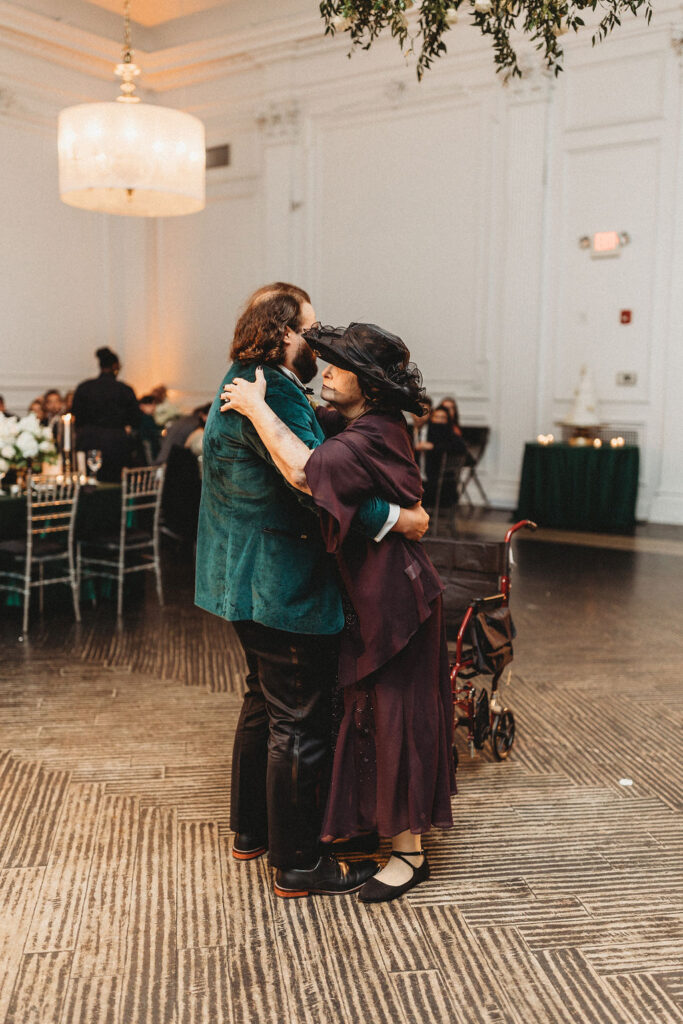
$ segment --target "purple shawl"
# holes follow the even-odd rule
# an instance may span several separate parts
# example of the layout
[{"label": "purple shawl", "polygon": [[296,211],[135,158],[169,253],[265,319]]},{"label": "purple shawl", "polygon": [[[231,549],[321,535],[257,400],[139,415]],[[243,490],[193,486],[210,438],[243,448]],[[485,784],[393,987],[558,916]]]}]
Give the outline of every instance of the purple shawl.
[{"label": "purple shawl", "polygon": [[314,450],[304,469],[314,499],[320,507],[323,533],[328,552],[336,554],[342,579],[358,620],[357,629],[347,629],[343,635],[339,669],[341,686],[359,681],[386,663],[405,646],[431,612],[430,605],[443,590],[439,576],[419,543],[407,541],[402,535],[389,533],[379,544],[349,530],[356,511],[365,498],[378,495],[405,508],[414,504],[422,498],[422,483],[403,416],[368,412]]}]

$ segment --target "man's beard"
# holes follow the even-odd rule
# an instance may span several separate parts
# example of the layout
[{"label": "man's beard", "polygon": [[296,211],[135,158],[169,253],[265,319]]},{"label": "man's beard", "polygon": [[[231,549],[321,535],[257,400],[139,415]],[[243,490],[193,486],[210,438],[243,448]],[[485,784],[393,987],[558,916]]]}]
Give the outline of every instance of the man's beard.
[{"label": "man's beard", "polygon": [[316,376],[317,370],[317,364],[316,357],[308,344],[303,339],[301,344],[295,355],[292,359],[292,364],[295,372],[300,381],[304,384],[308,384]]}]

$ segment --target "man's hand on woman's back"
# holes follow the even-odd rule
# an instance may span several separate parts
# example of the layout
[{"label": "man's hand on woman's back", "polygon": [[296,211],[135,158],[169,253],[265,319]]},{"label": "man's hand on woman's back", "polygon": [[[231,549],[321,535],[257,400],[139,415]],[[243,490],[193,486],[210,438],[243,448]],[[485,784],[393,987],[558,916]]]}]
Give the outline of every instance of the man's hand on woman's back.
[{"label": "man's hand on woman's back", "polygon": [[399,517],[391,532],[396,532],[405,536],[407,540],[417,541],[421,540],[428,528],[430,519],[420,502],[415,505],[408,508],[401,508]]}]

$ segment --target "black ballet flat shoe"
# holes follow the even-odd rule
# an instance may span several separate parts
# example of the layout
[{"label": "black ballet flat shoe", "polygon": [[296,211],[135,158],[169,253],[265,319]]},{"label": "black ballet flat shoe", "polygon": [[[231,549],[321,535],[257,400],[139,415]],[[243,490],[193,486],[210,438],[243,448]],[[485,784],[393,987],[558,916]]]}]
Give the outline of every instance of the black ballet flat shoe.
[{"label": "black ballet flat shoe", "polygon": [[234,840],[232,852],[233,858],[240,861],[255,859],[266,853],[267,849],[267,843],[260,839],[248,833],[237,833]]},{"label": "black ballet flat shoe", "polygon": [[[391,886],[373,877],[368,880],[361,888],[358,896],[359,900],[365,903],[377,903],[395,899],[430,877],[429,865],[423,851],[410,852],[402,852],[392,851],[392,855],[407,864],[413,871],[412,877],[405,883],[395,886]],[[418,868],[414,868],[406,858],[411,856],[424,856],[423,862]]]},{"label": "black ballet flat shoe", "polygon": [[277,869],[274,887],[275,894],[285,898],[302,897],[310,895],[340,895],[355,892],[379,870],[379,864],[373,860],[364,860],[354,863],[339,861],[331,855],[322,855],[315,866],[309,869]]},{"label": "black ballet flat shoe", "polygon": [[322,854],[331,854],[335,856],[342,854],[353,853],[374,853],[378,848],[380,843],[380,839],[379,835],[376,831],[372,831],[347,838],[349,839],[338,840],[328,843],[321,842],[320,847]]}]

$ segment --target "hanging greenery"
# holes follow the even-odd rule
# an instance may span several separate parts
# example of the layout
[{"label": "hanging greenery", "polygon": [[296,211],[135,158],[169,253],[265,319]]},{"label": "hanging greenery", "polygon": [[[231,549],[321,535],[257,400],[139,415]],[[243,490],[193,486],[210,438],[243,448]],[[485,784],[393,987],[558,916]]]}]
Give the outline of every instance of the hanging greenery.
[{"label": "hanging greenery", "polygon": [[[447,48],[444,37],[459,17],[468,16],[483,35],[491,36],[497,70],[507,76],[521,76],[522,70],[510,36],[520,31],[531,40],[542,53],[546,66],[557,75],[562,69],[561,36],[570,31],[578,31],[585,23],[581,15],[587,11],[598,11],[602,18],[593,33],[593,45],[607,36],[621,21],[622,15],[643,13],[649,24],[652,16],[652,0],[322,0],[319,5],[327,33],[348,32],[353,48],[369,49],[380,33],[388,31],[398,42],[404,52],[417,54],[417,74],[419,80],[437,57],[445,53]],[[416,28],[413,36],[406,13],[412,7],[419,8]]]}]

